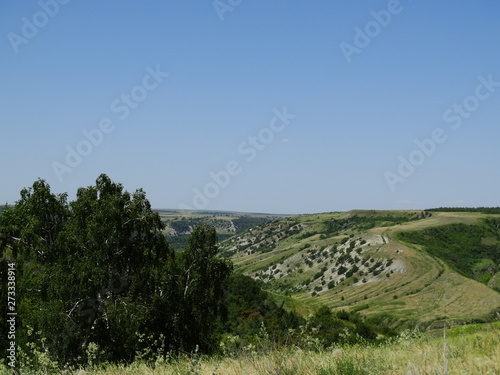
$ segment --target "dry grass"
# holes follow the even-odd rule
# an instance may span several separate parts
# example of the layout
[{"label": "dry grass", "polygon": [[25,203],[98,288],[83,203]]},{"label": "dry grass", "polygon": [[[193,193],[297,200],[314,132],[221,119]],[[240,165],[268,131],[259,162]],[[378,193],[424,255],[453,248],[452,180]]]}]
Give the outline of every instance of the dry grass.
[{"label": "dry grass", "polygon": [[[154,369],[144,364],[137,364],[127,367],[109,367],[100,371],[81,371],[79,375],[144,375],[154,374],[165,375],[169,374],[238,375],[290,375],[294,374],[307,375],[345,375],[354,374],[358,375],[369,374],[402,375],[444,374],[443,365],[443,337],[416,338],[409,336],[402,336],[397,340],[381,347],[351,347],[340,350],[319,353],[299,350],[284,350],[274,351],[266,355],[248,354],[235,359],[227,358],[220,360],[209,358],[203,360],[184,358],[173,361],[169,364],[161,364]],[[482,374],[487,375],[500,374],[500,323],[455,328],[448,332],[446,355],[448,374]]]}]

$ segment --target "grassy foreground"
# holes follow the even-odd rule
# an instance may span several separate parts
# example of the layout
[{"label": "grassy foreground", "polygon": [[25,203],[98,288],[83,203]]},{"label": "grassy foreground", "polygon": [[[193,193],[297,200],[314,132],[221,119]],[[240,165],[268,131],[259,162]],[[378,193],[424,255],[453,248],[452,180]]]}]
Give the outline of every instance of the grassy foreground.
[{"label": "grassy foreground", "polygon": [[258,375],[264,374],[343,375],[382,374],[386,375],[455,374],[500,374],[500,322],[489,324],[464,326],[448,330],[445,347],[442,332],[436,332],[436,336],[428,335],[420,338],[407,333],[381,347],[358,346],[319,352],[296,350],[277,350],[264,355],[248,353],[237,358],[183,358],[165,363],[160,363],[154,368],[145,364],[137,363],[127,367],[111,366],[98,370],[81,370],[75,373],[82,375],[114,375],[185,374]]}]

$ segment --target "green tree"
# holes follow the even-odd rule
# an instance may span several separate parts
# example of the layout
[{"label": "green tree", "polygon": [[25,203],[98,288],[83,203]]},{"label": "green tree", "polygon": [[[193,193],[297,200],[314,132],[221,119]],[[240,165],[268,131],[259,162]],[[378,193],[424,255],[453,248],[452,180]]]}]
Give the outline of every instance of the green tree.
[{"label": "green tree", "polygon": [[77,200],[71,203],[71,216],[59,238],[58,245],[63,256],[54,271],[55,281],[51,290],[51,299],[59,299],[65,302],[66,319],[76,325],[76,341],[86,347],[92,342],[107,349],[110,359],[131,358],[135,352],[137,339],[135,333],[144,330],[152,313],[150,303],[151,299],[161,294],[168,299],[165,295],[170,288],[161,274],[168,271],[167,266],[173,255],[162,233],[164,226],[158,214],[152,211],[150,204],[142,190],[137,190],[133,195],[123,190],[122,185],[114,183],[105,175],[101,175],[94,186],[78,189]]},{"label": "green tree", "polygon": [[177,280],[178,300],[180,304],[180,309],[175,315],[177,327],[181,333],[179,346],[184,350],[192,350],[198,345],[204,352],[209,352],[215,349],[217,334],[221,332],[223,322],[221,318],[227,314],[223,301],[225,285],[232,270],[232,265],[229,261],[218,258],[217,236],[214,228],[207,226],[197,226],[189,238],[188,245],[185,250],[179,253],[177,261],[177,272],[179,276]]},{"label": "green tree", "polygon": [[[22,190],[20,200],[0,213],[0,251],[2,252],[0,278],[5,279],[6,261],[15,261],[17,265],[18,325],[18,342],[28,353],[27,340],[38,345],[62,365],[83,362],[86,348],[98,346],[101,360],[132,360],[137,352],[144,349],[191,350],[198,344],[204,352],[213,349],[223,311],[223,291],[224,283],[231,271],[231,263],[216,258],[217,250],[215,230],[207,227],[197,228],[191,237],[187,249],[175,255],[163,234],[164,225],[141,189],[132,194],[126,192],[121,184],[112,182],[108,176],[100,175],[94,186],[79,189],[75,201],[68,203],[66,194],[58,195],[51,193],[49,184],[42,180],[36,181],[31,188]],[[33,334],[27,338],[27,327],[33,328]],[[3,286],[1,300],[6,300]]]},{"label": "green tree", "polygon": [[6,206],[0,216],[0,249],[9,251],[9,256],[17,261],[28,260],[34,260],[46,263],[55,261],[57,257],[55,245],[58,235],[63,228],[70,214],[68,208],[66,194],[56,195],[52,194],[49,185],[44,181],[40,179],[33,183],[33,187],[20,191],[21,199],[13,206]]},{"label": "green tree", "polygon": [[[14,262],[16,271],[16,309],[19,314],[16,318],[16,344],[23,346],[27,343],[26,324],[33,324],[31,317],[40,317],[46,313],[42,307],[42,302],[45,296],[47,281],[51,275],[50,266],[59,259],[56,244],[59,234],[64,228],[66,221],[70,214],[67,204],[67,194],[55,195],[50,192],[50,187],[44,180],[36,180],[31,188],[21,190],[21,199],[12,206],[5,206],[0,215],[0,250],[2,257],[0,275],[2,282],[0,299],[1,297],[2,312],[6,310],[7,263]],[[0,349],[4,352],[6,340],[0,340]],[[59,302],[55,300],[53,306],[47,306],[54,310]],[[6,332],[4,325],[1,332]]]}]

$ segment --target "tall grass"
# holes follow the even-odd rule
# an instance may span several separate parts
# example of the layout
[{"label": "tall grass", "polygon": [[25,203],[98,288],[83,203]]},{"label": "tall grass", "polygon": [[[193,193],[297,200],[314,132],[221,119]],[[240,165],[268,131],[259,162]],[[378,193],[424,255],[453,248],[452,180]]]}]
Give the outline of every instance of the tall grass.
[{"label": "tall grass", "polygon": [[[101,369],[79,370],[70,372],[80,375],[168,375],[172,374],[221,375],[350,375],[370,375],[374,374],[393,375],[442,375],[446,372],[451,375],[456,374],[487,375],[500,374],[500,322],[490,324],[472,325],[451,329],[447,332],[445,353],[442,334],[422,336],[408,333],[402,335],[381,346],[346,346],[322,352],[300,350],[296,348],[273,350],[263,355],[255,352],[242,353],[236,358],[227,357],[221,358],[198,356],[181,356],[174,358],[159,358],[155,365],[137,362],[127,366],[121,365],[108,365]],[[446,368],[444,368],[443,357],[446,356]]]}]

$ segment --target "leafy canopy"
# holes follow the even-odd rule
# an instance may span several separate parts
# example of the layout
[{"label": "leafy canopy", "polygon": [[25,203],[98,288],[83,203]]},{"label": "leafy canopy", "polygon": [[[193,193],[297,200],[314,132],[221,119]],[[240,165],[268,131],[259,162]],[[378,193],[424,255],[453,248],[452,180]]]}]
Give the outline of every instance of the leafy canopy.
[{"label": "leafy canopy", "polygon": [[[68,203],[66,194],[58,195],[51,193],[49,184],[42,180],[36,181],[31,188],[22,190],[20,200],[0,213],[0,249],[3,263],[15,261],[17,267],[18,325],[19,336],[17,342],[29,354],[32,343],[38,345],[62,365],[85,361],[82,355],[89,348],[97,348],[102,360],[133,360],[136,354],[154,350],[194,350],[197,344],[206,352],[213,350],[223,312],[223,288],[232,268],[230,262],[216,258],[217,249],[215,231],[207,227],[197,228],[193,233],[185,250],[176,254],[170,247],[163,234],[164,225],[141,189],[132,194],[103,174],[96,181],[96,185],[78,189],[76,201]],[[2,266],[2,279],[7,268]]]}]

